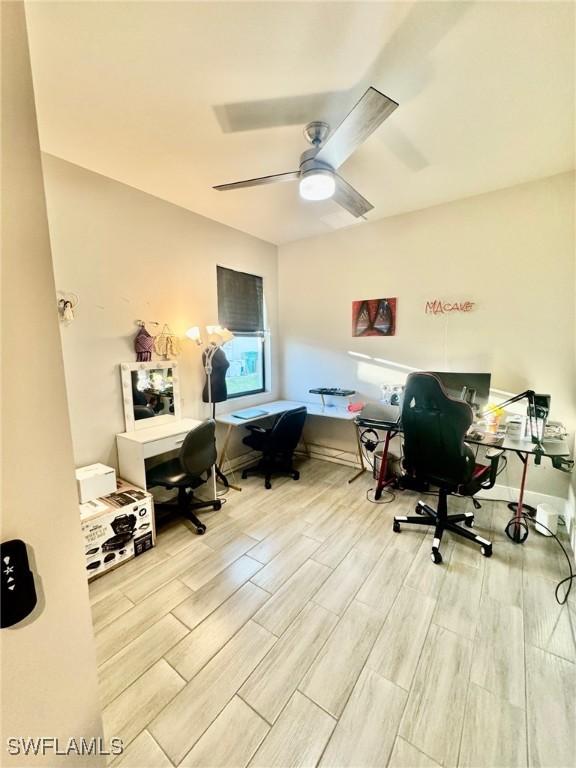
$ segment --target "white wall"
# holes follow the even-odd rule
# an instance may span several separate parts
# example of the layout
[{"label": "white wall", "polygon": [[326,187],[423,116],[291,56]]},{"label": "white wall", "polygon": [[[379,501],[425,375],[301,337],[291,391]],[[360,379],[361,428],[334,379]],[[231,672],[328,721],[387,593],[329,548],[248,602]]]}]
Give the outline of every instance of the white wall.
[{"label": "white wall", "polygon": [[[270,392],[264,395],[235,399],[218,406],[218,411],[234,410],[278,395],[277,283],[277,249],[270,244],[52,156],[44,155],[43,160],[50,231],[57,289],[76,293],[81,301],[73,324],[61,328],[75,459],[77,466],[99,461],[116,465],[115,434],[125,430],[120,381],[119,363],[136,360],[133,343],[137,318],[168,323],[174,332],[181,336],[189,326],[217,323],[216,264],[263,276],[272,355],[268,368]],[[203,378],[200,351],[196,345],[183,339],[179,363],[184,417],[207,417],[209,407],[201,405]]]},{"label": "white wall", "polygon": [[[428,370],[492,371],[492,386],[515,394],[529,388],[552,394],[552,414],[573,430],[576,425],[574,362],[574,174],[565,174],[511,188],[281,246],[279,252],[280,323],[283,336],[283,395],[296,399],[307,399],[310,386],[336,386],[356,388],[363,399],[378,398],[380,384],[406,376],[373,360],[351,357],[350,351]],[[398,297],[397,334],[393,337],[351,338],[351,304],[353,300]],[[529,473],[529,487],[548,493],[566,495],[567,477],[547,465]],[[317,420],[311,439],[341,447],[351,447],[351,430],[328,420]],[[423,312],[427,299],[470,300],[477,303],[473,313],[432,317]],[[513,486],[518,484],[517,462],[512,457],[507,479]]]},{"label": "white wall", "polygon": [[2,303],[2,520],[1,541],[20,538],[28,544],[39,601],[31,616],[11,628],[2,629],[2,718],[1,765],[50,766],[101,765],[103,758],[57,756],[49,751],[43,756],[9,756],[6,741],[9,737],[58,737],[63,751],[69,740],[102,736],[94,646],[83,553],[60,339],[55,308],[55,296],[38,138],[22,2],[2,3],[2,236],[3,258]]}]

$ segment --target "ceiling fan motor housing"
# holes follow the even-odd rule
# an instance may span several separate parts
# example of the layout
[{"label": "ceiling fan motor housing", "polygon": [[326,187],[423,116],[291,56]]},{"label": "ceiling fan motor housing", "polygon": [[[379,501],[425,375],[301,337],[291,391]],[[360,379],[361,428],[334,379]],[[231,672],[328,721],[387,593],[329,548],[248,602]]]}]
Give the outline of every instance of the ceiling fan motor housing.
[{"label": "ceiling fan motor housing", "polygon": [[305,126],[304,135],[309,143],[318,148],[320,144],[324,142],[330,130],[330,126],[325,121],[312,121]]},{"label": "ceiling fan motor housing", "polygon": [[323,170],[334,174],[334,169],[326,163],[319,161],[315,158],[319,148],[318,147],[314,147],[303,152],[300,158],[300,170],[301,176],[312,171]]},{"label": "ceiling fan motor housing", "polygon": [[326,163],[315,160],[315,158],[330,131],[329,125],[323,121],[314,121],[307,124],[304,130],[304,134],[308,141],[312,144],[311,148],[303,152],[300,157],[300,169],[301,177],[311,172],[320,170],[334,173],[334,168]]}]

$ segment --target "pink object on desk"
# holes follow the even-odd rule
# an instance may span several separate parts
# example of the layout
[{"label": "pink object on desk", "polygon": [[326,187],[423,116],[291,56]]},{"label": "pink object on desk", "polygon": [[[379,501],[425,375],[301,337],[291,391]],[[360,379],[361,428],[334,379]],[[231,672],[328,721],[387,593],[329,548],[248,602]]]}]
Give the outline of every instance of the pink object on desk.
[{"label": "pink object on desk", "polygon": [[356,412],[360,411],[365,407],[365,403],[361,402],[357,402],[359,403],[351,403],[347,406],[347,410],[350,412]]}]

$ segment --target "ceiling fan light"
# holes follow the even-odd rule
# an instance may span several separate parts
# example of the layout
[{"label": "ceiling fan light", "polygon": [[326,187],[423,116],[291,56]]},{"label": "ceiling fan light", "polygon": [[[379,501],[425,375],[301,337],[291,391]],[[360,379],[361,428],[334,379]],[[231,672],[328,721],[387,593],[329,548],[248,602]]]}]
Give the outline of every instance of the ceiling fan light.
[{"label": "ceiling fan light", "polygon": [[315,201],[323,200],[331,198],[335,191],[335,181],[334,176],[329,170],[317,169],[306,172],[302,176],[299,183],[299,192],[301,197],[306,200]]}]

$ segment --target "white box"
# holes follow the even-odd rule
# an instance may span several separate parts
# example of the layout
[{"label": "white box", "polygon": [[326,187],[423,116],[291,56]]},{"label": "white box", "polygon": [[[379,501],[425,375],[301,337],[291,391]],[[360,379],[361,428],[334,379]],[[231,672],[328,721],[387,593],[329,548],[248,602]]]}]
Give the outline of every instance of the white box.
[{"label": "white box", "polygon": [[80,505],[81,526],[84,542],[85,561],[88,581],[141,554],[155,545],[155,530],[153,500],[151,494],[120,481],[120,487],[107,497],[95,499]]},{"label": "white box", "polygon": [[108,495],[116,490],[116,473],[114,468],[99,463],[77,468],[76,471],[76,478],[80,503],[84,503],[94,499]]},{"label": "white box", "polygon": [[551,504],[542,503],[537,506],[535,518],[535,530],[545,536],[553,536],[557,531],[559,513]]}]

